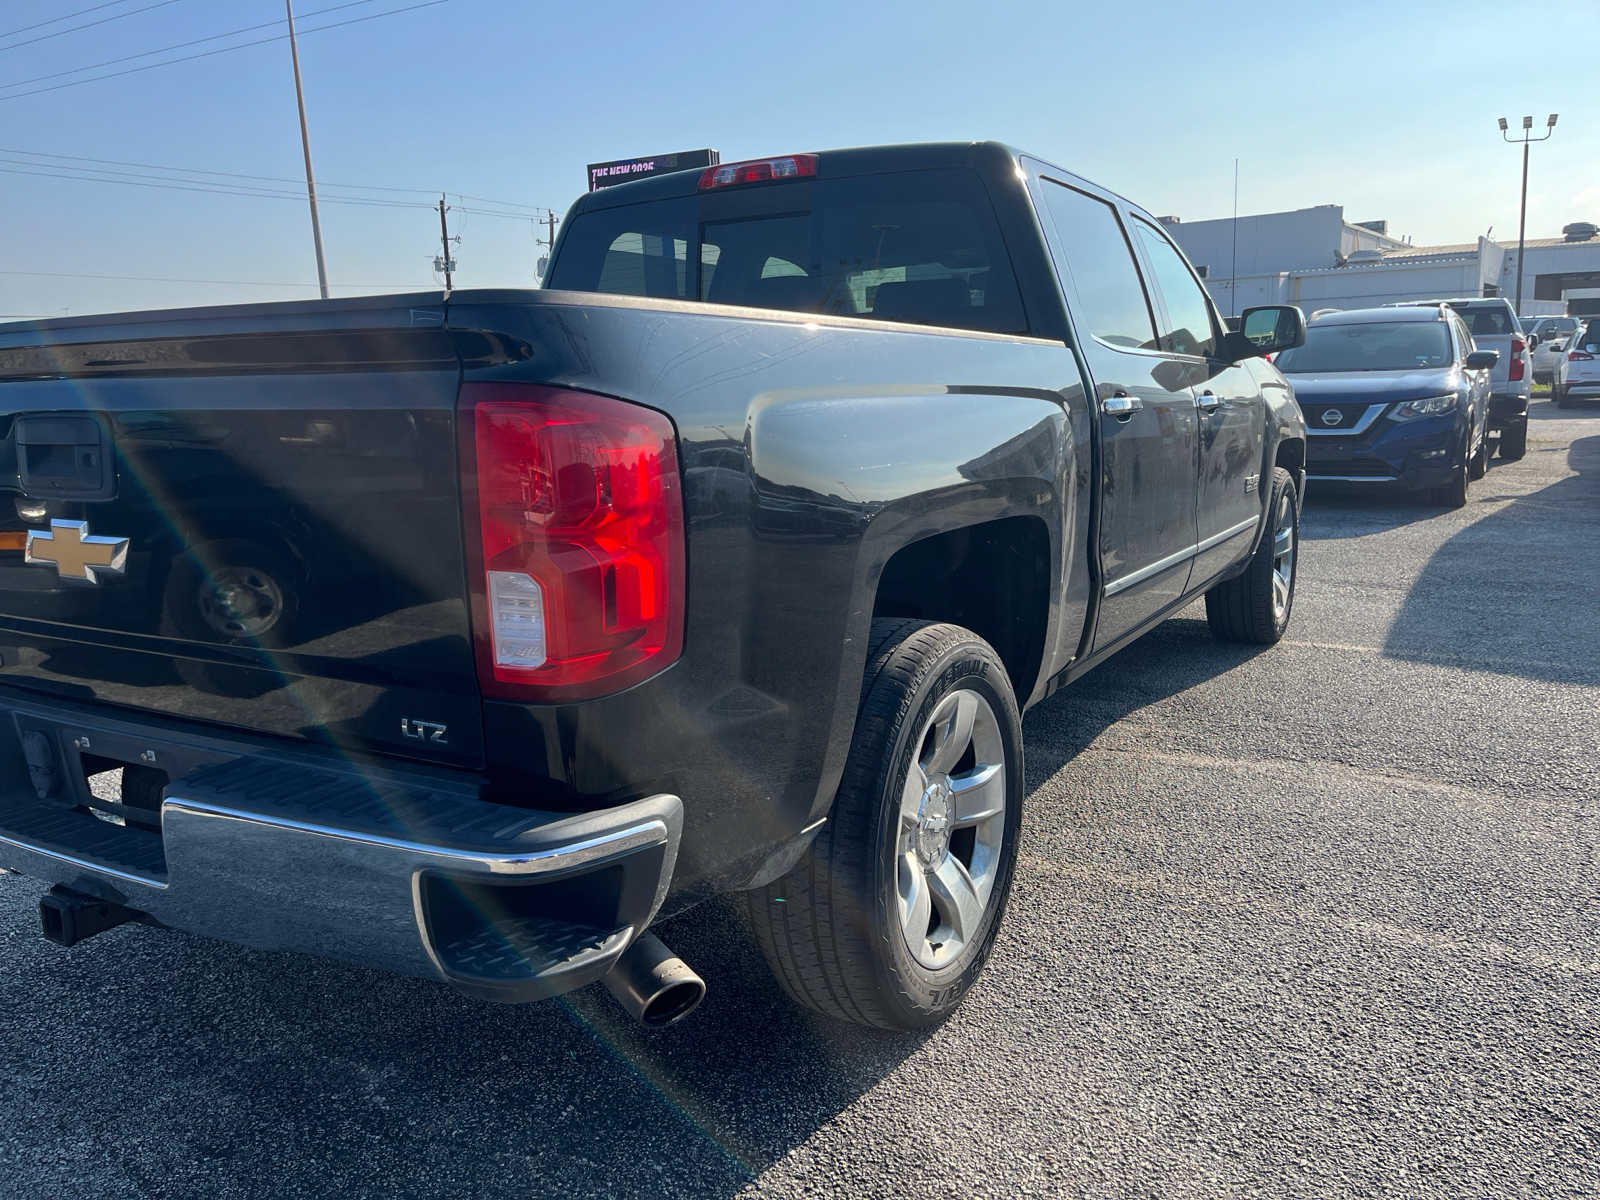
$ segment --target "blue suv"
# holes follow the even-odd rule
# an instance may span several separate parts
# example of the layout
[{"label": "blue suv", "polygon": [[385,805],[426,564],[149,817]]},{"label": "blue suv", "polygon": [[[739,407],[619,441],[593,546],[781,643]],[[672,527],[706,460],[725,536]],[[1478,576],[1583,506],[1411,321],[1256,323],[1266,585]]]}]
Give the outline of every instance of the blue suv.
[{"label": "blue suv", "polygon": [[1489,450],[1490,372],[1498,360],[1498,351],[1479,351],[1459,316],[1443,307],[1361,309],[1320,314],[1308,324],[1306,344],[1279,354],[1275,364],[1291,381],[1307,426],[1307,479],[1400,486],[1416,491],[1427,490],[1437,502],[1454,508],[1466,504],[1469,483],[1485,474]]}]

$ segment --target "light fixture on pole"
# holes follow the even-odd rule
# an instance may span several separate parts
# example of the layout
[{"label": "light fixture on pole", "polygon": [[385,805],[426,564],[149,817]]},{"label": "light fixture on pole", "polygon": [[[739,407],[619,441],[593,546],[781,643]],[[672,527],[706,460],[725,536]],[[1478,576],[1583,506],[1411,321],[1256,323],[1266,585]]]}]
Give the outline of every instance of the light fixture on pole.
[{"label": "light fixture on pole", "polygon": [[1497,121],[1504,140],[1511,144],[1521,143],[1524,150],[1522,168],[1521,196],[1516,274],[1515,307],[1519,322],[1522,314],[1526,204],[1529,149],[1530,142],[1547,140],[1551,137],[1559,115],[1553,113],[1548,115],[1545,135],[1541,137],[1532,137],[1533,119],[1531,115],[1523,117],[1521,125],[1523,132],[1520,137],[1512,137],[1509,133],[1507,120],[1502,117]]}]

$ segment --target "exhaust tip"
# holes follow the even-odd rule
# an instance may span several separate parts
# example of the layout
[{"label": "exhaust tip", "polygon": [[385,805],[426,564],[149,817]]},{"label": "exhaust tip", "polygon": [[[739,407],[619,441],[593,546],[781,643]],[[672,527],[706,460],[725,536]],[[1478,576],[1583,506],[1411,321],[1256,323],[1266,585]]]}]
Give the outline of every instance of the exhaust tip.
[{"label": "exhaust tip", "polygon": [[698,1006],[706,994],[706,986],[701,977],[676,956],[654,935],[647,933],[637,938],[602,980],[608,991],[626,1011],[648,1028],[663,1028],[684,1018]]},{"label": "exhaust tip", "polygon": [[684,980],[667,986],[645,1004],[638,1018],[646,1027],[659,1028],[672,1024],[685,1017],[699,1005],[706,993],[706,985],[697,976],[691,980]]}]

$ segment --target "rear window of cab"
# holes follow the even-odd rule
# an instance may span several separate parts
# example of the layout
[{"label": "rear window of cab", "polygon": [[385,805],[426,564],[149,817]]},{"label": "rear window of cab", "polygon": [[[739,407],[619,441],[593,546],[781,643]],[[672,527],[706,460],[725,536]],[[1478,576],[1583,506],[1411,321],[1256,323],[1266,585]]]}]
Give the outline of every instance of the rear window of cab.
[{"label": "rear window of cab", "polygon": [[1002,333],[1026,333],[1028,328],[1019,290],[991,203],[976,171],[945,169],[754,185],[794,197],[795,207],[751,216],[731,216],[697,195],[587,211],[573,217],[545,285],[551,288],[705,302],[905,322]]}]

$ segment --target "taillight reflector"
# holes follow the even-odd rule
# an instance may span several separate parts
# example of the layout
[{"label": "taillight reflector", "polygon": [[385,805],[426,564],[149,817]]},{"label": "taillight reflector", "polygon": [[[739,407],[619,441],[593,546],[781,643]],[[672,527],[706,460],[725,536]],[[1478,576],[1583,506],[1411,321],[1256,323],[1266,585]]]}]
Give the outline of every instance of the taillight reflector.
[{"label": "taillight reflector", "polygon": [[801,154],[715,165],[704,170],[700,177],[698,186],[700,190],[751,183],[777,181],[816,176],[817,170],[817,156]]},{"label": "taillight reflector", "polygon": [[1568,352],[1567,357],[1568,361],[1588,361],[1593,359],[1594,355],[1586,352],[1573,350]]},{"label": "taillight reflector", "polygon": [[1526,342],[1520,338],[1513,338],[1511,345],[1511,356],[1508,377],[1509,381],[1519,381],[1524,378],[1525,364],[1524,353],[1526,349]]},{"label": "taillight reflector", "polygon": [[469,382],[460,389],[458,436],[473,630],[480,685],[485,695],[539,702],[579,700],[627,688],[666,667],[681,654],[684,611],[684,535],[675,436],[669,419],[653,410],[602,396],[532,385]]}]

